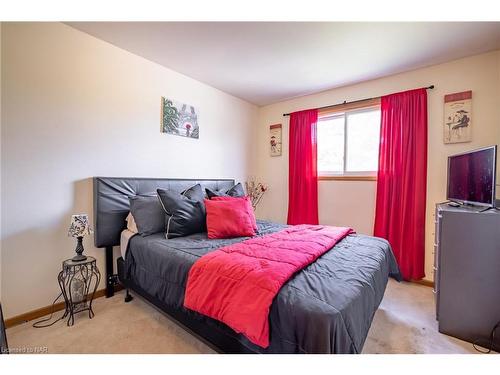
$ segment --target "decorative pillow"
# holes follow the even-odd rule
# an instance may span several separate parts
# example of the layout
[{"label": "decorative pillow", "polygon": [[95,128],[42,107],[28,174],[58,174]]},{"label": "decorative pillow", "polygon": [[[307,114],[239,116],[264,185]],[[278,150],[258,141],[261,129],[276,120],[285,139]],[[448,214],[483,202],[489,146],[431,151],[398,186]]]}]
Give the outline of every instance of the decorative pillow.
[{"label": "decorative pillow", "polygon": [[247,211],[247,204],[244,199],[218,200],[211,200],[205,199],[207,231],[209,239],[224,238],[243,237],[254,236],[255,234],[253,223]]},{"label": "decorative pillow", "polygon": [[138,233],[138,229],[135,221],[133,216],[132,215],[130,211],[126,219],[127,223],[127,229],[132,232],[134,233]]},{"label": "decorative pillow", "polygon": [[206,230],[206,214],[203,199],[203,192],[200,185],[196,185],[181,193],[161,189],[157,189],[158,196],[166,218],[165,234],[167,239],[184,236],[191,234],[203,232]]},{"label": "decorative pillow", "polygon": [[185,196],[190,199],[197,201],[204,202],[205,196],[202,188],[200,184],[197,184],[181,192],[181,195]]},{"label": "decorative pillow", "polygon": [[244,197],[245,193],[243,187],[241,184],[242,183],[238,183],[232,187],[225,192],[221,191],[214,191],[210,189],[206,188],[206,193],[208,198],[211,199],[215,197],[225,196],[236,197]]},{"label": "decorative pillow", "polygon": [[165,223],[165,217],[163,209],[156,196],[135,196],[129,197],[130,207],[130,211],[136,224],[138,232],[141,236],[145,236],[164,231]]},{"label": "decorative pillow", "polygon": [[256,233],[258,229],[257,225],[254,211],[252,206],[251,203],[250,197],[246,196],[242,197],[233,197],[225,196],[219,197],[221,196],[217,197],[213,197],[211,200],[217,201],[230,200],[242,200],[247,203],[246,204],[246,210],[252,222],[253,227]]}]

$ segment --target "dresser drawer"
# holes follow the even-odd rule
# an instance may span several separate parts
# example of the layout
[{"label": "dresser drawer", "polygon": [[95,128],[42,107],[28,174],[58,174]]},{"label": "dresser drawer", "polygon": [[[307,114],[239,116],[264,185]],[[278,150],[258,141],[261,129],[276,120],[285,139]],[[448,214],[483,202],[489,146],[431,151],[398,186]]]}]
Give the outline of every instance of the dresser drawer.
[{"label": "dresser drawer", "polygon": [[435,216],[434,225],[435,223],[434,236],[434,240],[435,244],[439,245],[440,237],[440,228],[442,216],[438,211]]},{"label": "dresser drawer", "polygon": [[439,274],[438,269],[437,267],[433,267],[433,274],[434,286],[433,290],[434,300],[436,307],[436,311],[435,309],[436,317],[435,315],[436,320],[439,320]]},{"label": "dresser drawer", "polygon": [[439,246],[436,244],[434,244],[433,247],[434,260],[434,264],[433,264],[435,268],[438,268],[440,266],[439,261]]}]

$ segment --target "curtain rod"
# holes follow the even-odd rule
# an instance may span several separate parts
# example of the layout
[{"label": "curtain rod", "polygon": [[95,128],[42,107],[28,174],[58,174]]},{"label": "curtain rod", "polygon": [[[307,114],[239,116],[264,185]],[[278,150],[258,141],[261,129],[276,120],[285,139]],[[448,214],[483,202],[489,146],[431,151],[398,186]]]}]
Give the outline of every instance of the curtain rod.
[{"label": "curtain rod", "polygon": [[[352,101],[349,102],[345,101],[344,102],[326,106],[321,107],[317,108],[318,110],[330,108],[342,105],[356,103],[365,101],[369,100],[378,99],[382,96],[377,96],[379,97],[375,97],[363,99]],[[430,85],[430,86],[424,88],[427,89],[434,89],[434,85]],[[291,113],[286,113],[282,115],[285,116],[289,116],[290,114]]]}]

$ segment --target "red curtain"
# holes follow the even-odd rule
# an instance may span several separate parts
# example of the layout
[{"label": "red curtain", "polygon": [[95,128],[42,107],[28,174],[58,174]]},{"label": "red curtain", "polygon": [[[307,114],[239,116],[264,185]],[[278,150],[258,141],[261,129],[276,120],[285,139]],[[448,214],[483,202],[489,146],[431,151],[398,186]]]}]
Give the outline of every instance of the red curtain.
[{"label": "red curtain", "polygon": [[288,224],[294,225],[299,224],[318,224],[317,162],[317,129],[318,111],[315,109],[291,113],[290,118],[289,143],[289,189]]},{"label": "red curtain", "polygon": [[417,89],[382,97],[381,104],[381,127],[379,153],[379,165],[377,187],[376,210],[374,229],[374,235],[388,240],[391,245],[401,271],[404,280],[417,280],[424,277],[425,231],[426,186],[427,166],[427,94],[426,89]]}]

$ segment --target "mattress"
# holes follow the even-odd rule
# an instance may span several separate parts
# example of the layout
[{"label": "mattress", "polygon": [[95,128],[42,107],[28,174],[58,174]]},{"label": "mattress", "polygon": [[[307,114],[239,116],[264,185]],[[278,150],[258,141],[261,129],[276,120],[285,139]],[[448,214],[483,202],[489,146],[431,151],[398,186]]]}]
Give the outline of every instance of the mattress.
[{"label": "mattress", "polygon": [[[273,302],[269,316],[270,328],[270,346],[265,349],[253,344],[242,335],[236,333],[222,323],[183,308],[184,293],[189,270],[198,258],[223,246],[242,241],[247,238],[223,239],[208,239],[206,233],[201,233],[179,238],[166,240],[162,232],[146,237],[136,236],[130,237],[125,262],[125,276],[149,294],[171,308],[182,310],[187,314],[234,337],[251,352],[262,353],[361,353],[374,314],[382,300],[389,276],[400,280],[399,271],[389,243],[383,239],[362,235],[349,235],[313,263],[297,273],[283,286]],[[285,225],[258,220],[259,235],[264,235],[284,229]]]}]

